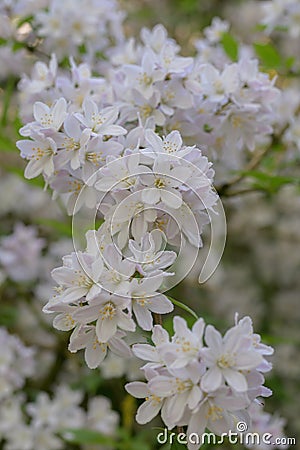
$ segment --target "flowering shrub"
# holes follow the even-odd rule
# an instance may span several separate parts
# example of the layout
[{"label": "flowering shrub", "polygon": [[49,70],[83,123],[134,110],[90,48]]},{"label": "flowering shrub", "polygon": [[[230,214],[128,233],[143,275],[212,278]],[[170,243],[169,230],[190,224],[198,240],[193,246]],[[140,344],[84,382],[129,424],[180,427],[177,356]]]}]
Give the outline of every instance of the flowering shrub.
[{"label": "flowering shrub", "polygon": [[[275,198],[272,211],[287,185],[300,184],[294,169],[298,159],[300,99],[297,82],[284,85],[289,76],[298,79],[297,57],[285,57],[284,46],[297,36],[297,2],[274,1],[252,6],[260,12],[252,22],[262,40],[246,41],[235,37],[240,24],[215,17],[194,42],[191,57],[161,24],[141,30],[138,38],[130,34],[120,2],[113,0],[92,0],[76,1],[0,1],[1,31],[0,55],[5,63],[0,78],[7,81],[1,119],[9,137],[0,135],[2,146],[11,146],[10,134],[17,128],[16,146],[25,162],[24,176],[33,186],[19,185],[13,175],[5,175],[9,193],[11,183],[17,191],[3,201],[4,214],[8,212],[0,244],[1,279],[6,297],[18,302],[20,317],[6,304],[7,328],[0,328],[4,346],[10,349],[0,360],[0,371],[3,388],[0,393],[1,438],[5,450],[93,448],[133,448],[134,415],[138,424],[144,425],[159,416],[169,433],[204,436],[207,431],[218,435],[249,430],[272,434],[274,448],[286,448],[294,442],[284,436],[284,421],[262,411],[262,398],[273,394],[263,376],[272,370],[270,358],[276,345],[268,321],[268,309],[274,291],[263,278],[265,271],[258,266],[266,257],[256,253],[254,233],[261,224],[269,226],[278,220],[274,216],[270,221],[254,210],[260,198],[251,203],[244,194],[261,192]],[[251,308],[256,283],[249,283],[250,265],[236,263],[240,247],[234,249],[230,264],[219,269],[226,282],[209,280],[218,267],[225,245],[226,223],[221,198],[227,214],[230,242],[243,242],[256,273],[260,271],[266,313],[258,308],[254,313],[254,326],[265,313],[261,336],[255,330],[245,306]],[[215,309],[210,313],[202,300],[192,310],[182,287],[196,278],[205,284],[198,295],[203,300],[210,289]],[[149,449],[147,427],[136,438],[136,448]],[[11,101],[16,84],[19,119],[11,119]],[[234,325],[222,335],[224,310],[227,317],[236,312]],[[278,33],[278,48],[265,43],[266,37]],[[225,275],[237,272],[242,287],[231,286],[232,278]],[[200,448],[201,443],[186,442],[188,450]],[[121,381],[106,388],[104,382],[119,377]],[[29,347],[10,334],[11,330],[20,334]],[[244,444],[250,448],[264,448],[261,444]],[[158,448],[152,431],[151,448]],[[84,349],[84,362],[75,354]],[[227,301],[237,294],[240,303]],[[24,204],[15,209],[14,198]],[[42,373],[36,374],[35,357]],[[15,167],[4,163],[7,172]],[[270,379],[276,397],[278,389]]]}]

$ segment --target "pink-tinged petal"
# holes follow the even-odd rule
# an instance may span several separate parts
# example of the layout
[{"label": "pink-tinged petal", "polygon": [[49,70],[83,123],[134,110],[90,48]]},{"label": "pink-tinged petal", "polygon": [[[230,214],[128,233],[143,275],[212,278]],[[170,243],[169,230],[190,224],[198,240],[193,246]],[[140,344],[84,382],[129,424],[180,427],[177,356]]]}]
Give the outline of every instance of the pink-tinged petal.
[{"label": "pink-tinged petal", "polygon": [[40,123],[45,114],[49,114],[50,110],[50,109],[48,106],[41,102],[38,101],[34,103],[33,110],[34,119],[38,122]]},{"label": "pink-tinged petal", "polygon": [[124,313],[125,312],[120,312],[118,315],[118,325],[122,330],[135,332],[136,326],[134,322],[129,315]]},{"label": "pink-tinged petal", "polygon": [[198,385],[194,385],[190,393],[188,400],[188,405],[191,410],[195,409],[203,398],[203,393],[199,386]]},{"label": "pink-tinged petal", "polygon": [[167,405],[164,409],[164,421],[169,428],[173,428],[181,419],[184,413],[189,394],[188,390],[184,392],[176,395],[166,400]]},{"label": "pink-tinged petal", "polygon": [[206,326],[205,338],[206,344],[210,347],[212,347],[217,353],[221,352],[223,344],[222,337],[220,333],[211,325]]},{"label": "pink-tinged petal", "polygon": [[160,198],[160,192],[158,189],[154,188],[144,188],[142,191],[142,196],[141,194],[142,200],[142,201],[150,205],[153,205],[159,202]]},{"label": "pink-tinged petal", "polygon": [[203,335],[205,326],[205,323],[203,319],[201,318],[199,318],[195,323],[192,328],[192,332],[196,335],[197,335],[197,337],[201,339]]},{"label": "pink-tinged petal", "polygon": [[263,362],[263,358],[261,354],[260,354],[254,350],[253,351],[249,351],[244,353],[238,354],[236,358],[236,367],[240,370],[249,370],[253,369],[257,367]]},{"label": "pink-tinged petal", "polygon": [[38,160],[32,159],[27,165],[24,172],[24,175],[26,179],[31,179],[36,177],[42,173],[44,168],[41,160]]},{"label": "pink-tinged petal", "polygon": [[135,301],[133,304],[133,310],[137,321],[140,327],[144,330],[150,331],[152,329],[153,325],[153,320],[151,312],[145,307],[147,306],[143,306],[139,304]]},{"label": "pink-tinged petal", "polygon": [[66,115],[67,104],[65,98],[61,97],[56,103],[53,108],[53,115],[55,120],[53,124],[55,127],[55,128],[59,129],[63,123],[64,119],[65,119]]},{"label": "pink-tinged petal", "polygon": [[161,139],[154,131],[147,129],[145,132],[145,138],[146,140],[152,148],[152,149],[157,151],[160,152],[162,148],[163,143]]},{"label": "pink-tinged petal", "polygon": [[95,340],[90,343],[86,348],[85,353],[85,360],[87,364],[90,369],[94,369],[97,368],[104,359],[107,353],[107,344],[101,343],[98,342],[95,337]]},{"label": "pink-tinged petal", "polygon": [[163,329],[160,325],[155,325],[153,329],[152,338],[152,340],[155,345],[159,345],[164,344],[169,342],[169,335],[167,331]]},{"label": "pink-tinged petal", "polygon": [[127,132],[128,131],[124,128],[120,126],[116,125],[109,125],[103,129],[103,131],[102,133],[100,128],[99,134],[115,136],[125,135]]},{"label": "pink-tinged petal", "polygon": [[239,393],[239,395],[237,396],[229,395],[231,396],[223,396],[218,397],[218,406],[219,406],[230,411],[239,411],[248,407],[251,402],[250,401],[247,394]]},{"label": "pink-tinged petal", "polygon": [[[188,450],[198,450],[201,445],[201,437],[204,432],[208,422],[206,405],[202,406],[198,412],[193,414],[190,419],[187,431]],[[199,445],[195,440],[196,435],[199,439]],[[191,435],[192,439],[189,438]]]},{"label": "pink-tinged petal", "polygon": [[158,361],[158,357],[157,353],[156,348],[148,344],[137,344],[133,345],[133,352],[135,356],[143,360],[148,361],[156,362]]},{"label": "pink-tinged petal", "polygon": [[19,149],[21,153],[20,154],[22,158],[28,158],[32,156],[34,154],[33,149],[35,142],[31,140],[20,140],[16,142],[16,145],[18,149]]},{"label": "pink-tinged petal", "polygon": [[98,319],[99,315],[99,311],[100,307],[98,306],[92,306],[94,307],[88,306],[84,306],[79,308],[78,309],[73,315],[74,320],[75,320],[81,323],[88,323]]},{"label": "pink-tinged petal", "polygon": [[75,301],[80,299],[86,295],[87,289],[83,287],[71,287],[73,288],[68,288],[59,296],[62,302],[65,303],[71,303]]},{"label": "pink-tinged petal", "polygon": [[61,284],[70,285],[74,279],[74,274],[73,269],[66,267],[59,267],[54,269],[53,269],[51,273],[52,278],[59,284]]},{"label": "pink-tinged petal", "polygon": [[115,337],[114,337],[109,340],[108,345],[110,350],[114,353],[124,358],[129,358],[133,356],[130,348],[126,342],[122,339]]},{"label": "pink-tinged petal", "polygon": [[205,391],[206,392],[212,392],[216,390],[221,386],[223,377],[222,374],[221,370],[217,367],[216,366],[207,370],[207,372],[206,372],[201,380],[201,389]]},{"label": "pink-tinged petal", "polygon": [[151,297],[149,300],[150,303],[149,308],[152,312],[160,314],[165,314],[173,311],[174,307],[172,303],[165,295],[162,294],[154,297]]},{"label": "pink-tinged petal", "polygon": [[168,397],[171,395],[175,394],[176,390],[175,386],[173,383],[174,379],[170,377],[166,376],[162,376],[158,375],[149,381],[148,386],[150,391],[154,394],[160,397]]},{"label": "pink-tinged petal", "polygon": [[185,336],[187,333],[187,325],[186,321],[182,318],[178,316],[175,316],[173,320],[174,326],[174,330],[176,335],[181,336]]},{"label": "pink-tinged petal", "polygon": [[138,381],[137,381],[126,384],[125,387],[126,391],[131,395],[136,398],[145,398],[149,396],[149,391],[147,383]]},{"label": "pink-tinged petal", "polygon": [[115,317],[111,318],[113,319],[108,318],[108,319],[103,318],[105,319],[100,318],[97,320],[96,327],[96,333],[97,337],[100,342],[107,342],[116,334],[117,330],[117,321]]},{"label": "pink-tinged petal", "polygon": [[169,189],[171,190],[162,189],[160,194],[162,202],[163,202],[168,206],[171,208],[176,209],[180,208],[180,207],[182,204],[182,198],[180,193],[174,190]]},{"label": "pink-tinged petal", "polygon": [[58,330],[63,331],[69,331],[75,327],[76,326],[76,322],[73,318],[71,314],[64,313],[56,316],[53,321],[53,327]]},{"label": "pink-tinged petal", "polygon": [[232,369],[227,368],[223,370],[223,374],[226,381],[230,387],[239,392],[243,392],[247,391],[248,387],[248,384],[246,379],[244,375],[237,371]]},{"label": "pink-tinged petal", "polygon": [[86,300],[89,301],[93,299],[98,295],[100,294],[102,289],[100,285],[96,284],[94,284],[89,290],[86,296]]},{"label": "pink-tinged petal", "polygon": [[145,402],[138,408],[138,410],[136,415],[136,419],[139,424],[145,424],[149,422],[155,417],[156,417],[160,410],[162,405],[162,402],[157,400],[149,400]]}]

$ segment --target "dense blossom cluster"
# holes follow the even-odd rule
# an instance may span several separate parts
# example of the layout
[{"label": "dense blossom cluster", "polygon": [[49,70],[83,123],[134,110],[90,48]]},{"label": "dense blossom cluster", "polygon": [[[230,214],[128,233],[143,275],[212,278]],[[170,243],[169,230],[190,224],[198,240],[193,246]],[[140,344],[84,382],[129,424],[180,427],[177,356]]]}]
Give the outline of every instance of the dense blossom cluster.
[{"label": "dense blossom cluster", "polygon": [[[106,128],[95,126],[87,116],[87,109],[99,119],[104,113],[108,113],[107,107],[113,105],[107,124],[124,127],[130,132],[125,139],[113,139],[132,148],[136,147],[138,138],[142,144],[143,130],[162,128],[164,136],[177,128],[186,141],[199,146],[206,145],[215,159],[216,155],[230,162],[231,169],[234,162],[239,165],[242,158],[241,150],[253,150],[257,144],[264,143],[267,136],[271,135],[277,118],[274,108],[279,98],[279,90],[274,86],[275,78],[270,80],[269,75],[260,71],[258,67],[258,60],[245,51],[236,63],[228,60],[215,36],[222,36],[226,23],[215,21],[211,28],[207,29],[207,39],[197,42],[198,53],[195,58],[179,56],[180,48],[177,43],[169,38],[163,26],[159,25],[152,30],[143,29],[141,33],[142,45],[131,40],[111,49],[109,64],[104,68],[106,75],[93,77],[91,74],[95,67],[84,64],[77,66],[72,62],[71,76],[57,72],[56,58],[52,57],[49,67],[39,61],[35,67],[30,78],[24,77],[20,82],[21,96],[21,112],[26,123],[32,116],[32,103],[36,100],[52,104],[63,96],[68,104],[68,112],[74,113],[81,121],[81,125],[92,128],[94,134],[103,137]],[[87,137],[75,131],[67,137],[73,139],[73,148],[69,141],[68,148],[72,150],[87,147],[86,141]],[[126,132],[115,129],[111,136],[120,136]],[[113,146],[110,152],[120,154],[121,149]],[[92,154],[95,150],[95,140],[89,151]],[[105,158],[108,145],[101,151]],[[220,51],[224,57],[214,58]],[[98,153],[95,157],[98,162],[102,159]],[[92,108],[90,100],[96,103]],[[55,152],[57,146],[51,149]]]},{"label": "dense blossom cluster", "polygon": [[[263,373],[268,372],[272,367],[264,357],[273,353],[273,349],[261,343],[259,335],[253,334],[251,318],[246,317],[236,322],[235,326],[228,330],[224,337],[211,325],[205,326],[203,319],[198,319],[190,331],[184,319],[177,316],[174,319],[174,335],[170,341],[168,333],[159,325],[154,326],[152,337],[153,346],[148,344],[137,344],[132,347],[135,355],[147,362],[143,369],[147,382],[133,382],[126,385],[127,392],[138,398],[146,398],[145,402],[139,407],[136,418],[139,423],[143,424],[149,422],[161,411],[161,418],[169,429],[179,426],[188,426],[187,434],[194,433],[201,435],[207,428],[218,435],[229,430],[234,430],[236,422],[240,420],[251,421],[247,409],[258,396],[269,396],[272,392],[263,386],[264,380]],[[189,444],[188,448],[197,448],[193,444]]]},{"label": "dense blossom cluster", "polygon": [[[18,141],[17,145],[21,151],[21,156],[29,160],[25,173],[26,178],[32,178],[42,173],[55,192],[61,194],[66,202],[69,214],[77,213],[83,205],[93,209],[98,209],[104,214],[106,231],[113,235],[118,234],[119,247],[123,248],[127,242],[130,235],[139,240],[143,237],[144,233],[154,228],[163,229],[169,242],[177,244],[180,231],[193,245],[200,246],[202,227],[207,221],[207,211],[212,209],[217,200],[217,196],[212,187],[214,172],[207,159],[197,147],[184,147],[179,131],[174,131],[162,138],[151,129],[144,130],[142,126],[132,129],[125,138],[126,130],[117,124],[118,108],[114,106],[99,109],[96,103],[90,99],[84,100],[82,113],[72,112],[72,105],[68,108],[66,100],[62,97],[50,107],[43,103],[37,101],[34,106],[34,121],[24,126],[21,131],[23,135],[32,138]],[[195,223],[190,219],[192,215],[200,232],[195,233]],[[131,232],[127,232],[131,223]]]},{"label": "dense blossom cluster", "polygon": [[[224,167],[217,174],[218,179],[228,177],[228,170],[241,168],[244,161],[257,147],[268,146],[274,132],[281,130],[286,142],[298,145],[299,126],[288,104],[286,116],[279,113],[289,102],[289,95],[281,96],[274,77],[262,72],[250,46],[241,45],[234,63],[221,43],[229,28],[229,24],[217,18],[204,31],[204,37],[195,43],[196,57],[182,57],[179,45],[169,37],[163,25],[142,29],[139,42],[132,38],[124,40],[122,25],[124,14],[119,10],[117,1],[84,0],[77,9],[71,0],[65,2],[41,0],[31,19],[7,32],[5,38],[27,43],[36,38],[36,49],[52,56],[50,60],[36,62],[30,76],[24,75],[19,83],[22,121],[21,138],[17,143],[22,158],[29,160],[24,175],[30,180],[42,174],[48,187],[63,200],[70,215],[89,209],[103,222],[98,230],[89,230],[86,235],[87,244],[85,251],[77,250],[63,257],[63,266],[52,270],[52,277],[59,284],[43,311],[56,314],[52,325],[60,331],[71,331],[69,350],[74,353],[84,348],[87,366],[94,369],[102,363],[108,367],[113,358],[131,359],[133,355],[147,362],[143,369],[147,382],[134,381],[125,387],[134,397],[147,399],[138,409],[137,421],[143,425],[159,414],[168,428],[187,426],[187,433],[202,433],[207,428],[217,434],[233,430],[238,419],[264,430],[272,426],[271,419],[257,412],[257,397],[270,395],[271,391],[264,386],[264,374],[272,368],[266,357],[274,351],[260,342],[260,335],[254,334],[250,317],[240,320],[223,336],[213,327],[199,318],[190,331],[182,317],[174,317],[174,335],[171,339],[161,325],[154,325],[153,315],[171,313],[174,304],[163,294],[168,278],[177,272],[175,249],[191,245],[197,248],[202,246],[201,233],[219,199],[212,186],[215,173],[209,160],[222,161]],[[60,427],[89,426],[80,407],[81,394],[73,396],[62,386],[51,399],[44,392],[26,410],[31,422],[24,426],[18,437],[7,437],[7,450],[17,450],[24,441],[29,449],[42,445],[49,450],[62,447],[56,435]],[[24,280],[37,277],[33,267],[44,243],[21,225],[14,235],[4,240],[0,249],[0,261],[11,279],[19,281],[9,264],[25,264],[18,256],[18,244],[26,230],[30,239],[29,262]],[[289,25],[298,15],[294,2],[276,2],[271,7],[265,6],[267,30],[272,31],[284,16],[283,25]],[[23,1],[14,4],[5,1],[4,18],[8,31],[13,17],[21,14]],[[133,342],[131,333],[139,329],[152,332],[153,345]],[[103,401],[109,419],[104,430],[114,429],[118,420]],[[102,400],[95,398],[89,415],[95,423]],[[296,37],[298,28],[295,20],[290,33]],[[278,431],[283,427],[280,421],[273,426]],[[64,69],[69,59],[71,71]],[[20,408],[21,398],[16,403]]]},{"label": "dense blossom cluster", "polygon": [[171,301],[164,295],[158,291],[166,277],[173,274],[164,270],[172,265],[176,257],[176,252],[160,250],[161,238],[160,233],[153,233],[145,235],[143,241],[144,247],[140,248],[134,240],[130,241],[129,245],[133,252],[124,259],[117,251],[113,244],[105,244],[101,242],[97,248],[99,233],[88,232],[88,247],[86,252],[73,253],[63,258],[64,266],[54,269],[52,273],[53,278],[59,285],[56,293],[44,308],[44,312],[54,312],[59,313],[54,320],[53,326],[62,331],[73,330],[70,340],[69,350],[74,352],[85,347],[85,358],[89,368],[95,368],[102,362],[106,355],[108,349],[120,356],[127,358],[131,356],[130,348],[122,338],[129,332],[135,331],[136,327],[132,314],[140,327],[145,330],[151,330],[153,326],[152,312],[162,314],[170,312],[174,309]]},{"label": "dense blossom cluster", "polygon": [[122,23],[125,16],[124,12],[120,10],[117,0],[81,0],[70,0],[62,2],[50,0],[10,1],[0,0],[0,37],[3,41],[0,45],[1,64],[0,79],[12,75],[19,77],[20,73],[29,69],[33,59],[33,50],[41,55],[50,54],[55,51],[60,62],[72,55],[80,60],[85,60],[95,64],[96,59],[107,52],[108,48],[119,43],[124,40]]}]

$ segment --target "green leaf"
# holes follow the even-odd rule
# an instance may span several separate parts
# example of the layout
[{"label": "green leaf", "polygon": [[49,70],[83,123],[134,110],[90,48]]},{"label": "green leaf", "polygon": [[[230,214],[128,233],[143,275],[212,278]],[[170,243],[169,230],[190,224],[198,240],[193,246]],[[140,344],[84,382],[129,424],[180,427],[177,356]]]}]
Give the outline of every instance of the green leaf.
[{"label": "green leaf", "polygon": [[281,64],[281,57],[275,47],[270,44],[254,43],[254,49],[257,55],[266,69],[273,69],[277,68],[282,65]]},{"label": "green leaf", "polygon": [[300,185],[300,178],[289,176],[275,175],[257,171],[246,171],[241,174],[247,177],[254,178],[256,181],[254,187],[268,191],[272,193],[276,192],[280,188],[285,185],[289,184],[293,184]]},{"label": "green leaf", "polygon": [[39,225],[43,225],[52,229],[58,232],[58,233],[68,237],[72,237],[72,232],[71,223],[60,222],[60,221],[54,219],[42,218],[35,218],[33,221]]},{"label": "green leaf", "polygon": [[66,442],[74,444],[100,444],[110,446],[117,449],[117,444],[116,440],[111,437],[102,434],[98,432],[93,430],[83,429],[65,429],[67,430],[62,430],[59,434]]},{"label": "green leaf", "polygon": [[189,307],[183,303],[169,296],[167,296],[172,303],[176,306],[184,310],[190,314],[197,320],[198,320],[198,317],[196,313]]},{"label": "green leaf", "polygon": [[222,36],[221,42],[226,53],[232,61],[237,61],[238,59],[238,54],[239,48],[238,43],[232,35],[228,33],[224,33]]}]

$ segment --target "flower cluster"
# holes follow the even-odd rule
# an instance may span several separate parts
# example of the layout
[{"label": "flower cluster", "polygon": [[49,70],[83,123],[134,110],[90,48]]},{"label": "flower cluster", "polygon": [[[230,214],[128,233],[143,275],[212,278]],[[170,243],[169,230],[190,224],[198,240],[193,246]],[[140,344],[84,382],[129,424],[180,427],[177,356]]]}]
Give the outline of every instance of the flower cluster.
[{"label": "flower cluster", "polygon": [[[284,444],[284,440],[285,436],[283,429],[286,421],[280,417],[276,416],[277,415],[273,416],[269,413],[264,411],[262,405],[256,402],[253,402],[248,409],[248,412],[251,418],[251,426],[249,432],[257,433],[261,436],[267,433],[271,436],[272,441],[272,445],[274,449],[286,449],[290,447],[286,444]],[[268,450],[271,444],[263,443],[261,442],[257,444],[248,442],[250,443],[245,444],[247,448],[255,450]],[[276,444],[276,440],[283,443]]]},{"label": "flower cluster", "polygon": [[[269,75],[260,71],[258,67],[258,61],[247,54],[242,54],[237,62],[230,62],[226,57],[217,59],[217,64],[205,56],[204,46],[214,45],[214,52],[219,50],[224,53],[216,39],[224,33],[227,25],[215,20],[212,26],[207,29],[205,44],[198,43],[198,54],[195,58],[179,56],[180,48],[177,43],[169,38],[163,26],[159,25],[152,30],[143,29],[141,33],[142,45],[130,40],[111,49],[110,58],[105,67],[105,77],[91,75],[95,67],[84,64],[76,66],[72,60],[72,77],[57,74],[56,64],[53,58],[48,68],[44,63],[37,63],[31,78],[25,77],[20,82],[23,119],[30,120],[32,103],[36,100],[54,104],[61,96],[67,100],[69,111],[81,116],[81,123],[93,128],[93,124],[87,116],[87,108],[95,117],[102,116],[102,109],[112,105],[116,109],[114,118],[118,125],[131,132],[127,146],[135,148],[138,133],[140,140],[143,129],[153,129],[162,128],[165,135],[176,129],[180,131],[184,139],[199,146],[206,145],[215,157],[219,154],[230,160],[230,169],[235,160],[239,164],[239,157],[232,158],[232,152],[246,149],[252,151],[258,143],[264,143],[266,137],[271,134],[277,117],[274,111],[274,105],[278,102],[279,91],[274,85],[275,79],[270,80]],[[96,126],[93,132],[103,137],[103,129]],[[81,148],[85,142],[79,143],[77,134],[71,136]],[[91,99],[96,103],[93,107],[89,106]],[[118,153],[118,149],[114,148],[110,151]],[[118,137],[117,142],[125,143]],[[116,132],[110,136],[119,136]],[[105,156],[105,150],[101,150]]]},{"label": "flower cluster", "polygon": [[286,29],[286,30],[292,38],[298,38],[300,34],[300,26],[299,22],[300,6],[299,2],[296,0],[273,0],[272,2],[266,1],[262,2],[262,8],[264,17],[261,23],[266,26],[266,30],[269,34],[275,29]]},{"label": "flower cluster", "polygon": [[0,79],[13,74],[18,78],[23,71],[27,72],[34,57],[33,53],[50,55],[54,50],[60,63],[71,56],[81,61],[85,60],[94,64],[99,57],[104,55],[110,46],[118,44],[124,40],[123,31],[123,21],[125,17],[125,12],[121,11],[117,0],[70,0],[62,2],[55,0],[18,0],[14,1],[0,0],[0,33],[1,41],[0,50],[1,60]]},{"label": "flower cluster", "polygon": [[101,53],[106,51],[108,47],[123,40],[123,32],[122,23],[125,16],[124,12],[120,10],[117,0],[83,0],[67,0],[62,3],[57,0],[51,0],[46,10],[42,10],[35,15],[33,22],[33,26],[37,29],[36,34],[43,39],[41,49],[50,55],[54,50],[57,56],[60,61],[72,55],[77,58],[80,57],[93,62]]},{"label": "flower cluster", "polygon": [[74,112],[62,96],[50,107],[44,103],[36,102],[34,106],[34,122],[30,122],[21,129],[21,134],[31,138],[18,141],[17,145],[21,152],[21,156],[29,160],[25,173],[26,178],[33,178],[42,173],[55,192],[61,194],[66,202],[69,214],[77,213],[83,206],[93,209],[99,208],[105,219],[104,227],[109,234],[118,235],[119,246],[123,248],[129,239],[128,227],[131,223],[131,235],[139,241],[146,232],[154,228],[163,229],[169,242],[177,244],[182,229],[184,235],[193,245],[201,246],[200,234],[203,226],[207,221],[207,211],[212,209],[217,200],[217,196],[212,187],[214,172],[208,160],[196,146],[188,147],[184,146],[179,131],[173,131],[163,138],[150,129],[145,129],[141,126],[134,128],[124,137],[127,130],[118,124],[118,108],[114,106],[99,107],[92,99],[86,98],[83,103],[82,113]]},{"label": "flower cluster", "polygon": [[38,448],[45,450],[59,450],[64,448],[64,443],[58,433],[64,435],[62,432],[67,429],[77,429],[85,427],[86,429],[98,431],[105,436],[109,436],[113,435],[118,424],[118,414],[112,410],[110,401],[106,397],[96,396],[90,400],[86,412],[80,405],[83,398],[83,392],[71,390],[66,384],[60,384],[56,388],[51,398],[47,392],[40,391],[34,403],[26,403],[24,397],[18,393],[3,400],[0,404],[0,416],[1,420],[0,429],[3,446],[4,450],[35,450]]},{"label": "flower cluster", "polygon": [[[174,335],[171,340],[167,332],[159,325],[155,325],[152,336],[153,346],[148,344],[137,344],[133,346],[134,354],[147,362],[143,369],[148,382],[133,382],[126,385],[127,390],[132,396],[147,399],[139,408],[136,417],[137,421],[142,424],[149,422],[161,411],[161,416],[168,429],[172,429],[176,426],[188,426],[187,434],[196,433],[200,436],[207,428],[216,434],[222,434],[234,429],[236,422],[241,420],[249,422],[248,408],[258,396],[269,396],[272,392],[263,386],[264,380],[263,374],[271,369],[271,365],[264,357],[273,353],[273,349],[261,343],[259,335],[253,333],[252,320],[248,317],[236,321],[235,325],[227,331],[224,337],[211,325],[206,326],[202,318],[198,319],[190,331],[183,318],[176,316],[174,320]],[[195,448],[191,443],[188,448]]]},{"label": "flower cluster", "polygon": [[30,347],[26,347],[20,340],[18,337],[9,334],[6,329],[1,327],[0,330],[0,358],[1,362],[0,379],[0,386],[1,384],[0,398],[1,402],[5,398],[10,396],[16,389],[20,389],[24,384],[26,379],[32,376],[35,372],[34,349]]},{"label": "flower cluster", "polygon": [[45,241],[41,238],[37,237],[37,229],[32,226],[26,226],[21,223],[17,223],[12,234],[3,238],[0,243],[0,266],[2,266],[5,274],[13,280],[18,282],[25,281],[29,281],[35,279],[39,275],[41,251],[45,245]]},{"label": "flower cluster", "polygon": [[62,331],[73,330],[70,340],[69,350],[73,352],[85,348],[85,358],[89,368],[95,368],[102,362],[106,355],[108,349],[120,356],[127,358],[131,356],[130,348],[123,339],[127,332],[134,332],[137,327],[132,315],[133,313],[137,323],[143,330],[151,330],[153,326],[152,313],[164,314],[173,311],[173,305],[167,297],[158,291],[162,285],[165,277],[173,274],[164,270],[173,264],[176,256],[175,252],[160,250],[161,238],[159,233],[150,233],[145,235],[141,247],[132,239],[129,244],[132,253],[125,259],[119,254],[115,246],[98,240],[99,233],[88,232],[88,246],[86,252],[79,252],[68,255],[63,258],[64,265],[51,271],[53,278],[59,285],[56,289],[56,293],[43,309],[48,313],[57,313],[53,323],[54,327]]}]

